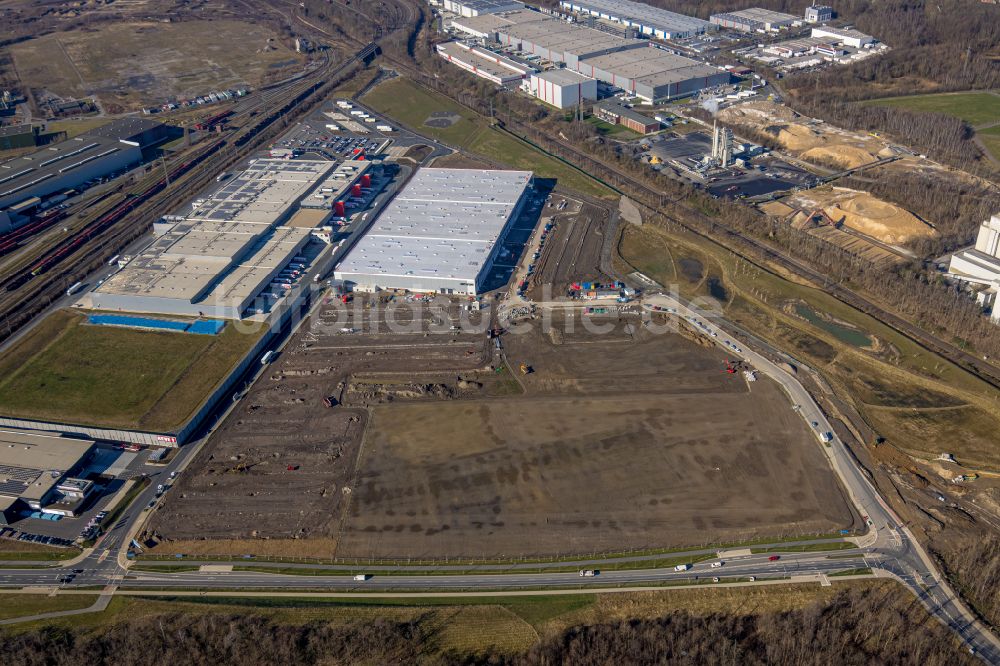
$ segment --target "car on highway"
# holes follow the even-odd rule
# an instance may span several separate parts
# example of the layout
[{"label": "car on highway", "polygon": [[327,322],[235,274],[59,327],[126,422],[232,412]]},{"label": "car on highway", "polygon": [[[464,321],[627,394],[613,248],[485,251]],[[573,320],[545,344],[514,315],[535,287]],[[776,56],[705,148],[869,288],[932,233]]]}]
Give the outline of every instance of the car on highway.
[{"label": "car on highway", "polygon": [[711,564],[711,568],[718,568],[722,567],[725,563],[724,561],[717,561],[712,563]]},{"label": "car on highway", "polygon": [[781,558],[780,557],[779,555],[772,555],[767,559],[772,562],[777,561]]}]

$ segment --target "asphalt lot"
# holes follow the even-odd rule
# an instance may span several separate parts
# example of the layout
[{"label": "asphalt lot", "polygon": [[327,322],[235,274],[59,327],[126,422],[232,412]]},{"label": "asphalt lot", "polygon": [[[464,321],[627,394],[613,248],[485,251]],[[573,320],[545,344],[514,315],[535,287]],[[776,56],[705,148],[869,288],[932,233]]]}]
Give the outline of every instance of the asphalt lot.
[{"label": "asphalt lot", "polygon": [[[715,197],[732,199],[757,196],[783,190],[812,187],[818,182],[816,176],[800,167],[770,155],[753,157],[745,167],[720,170],[707,174],[705,178],[699,178],[686,171],[680,171],[680,177],[705,189]],[[649,146],[648,154],[657,158],[663,162],[661,169],[667,173],[678,170],[673,162],[679,163],[686,169],[693,169],[704,156],[711,153],[712,141],[710,133],[699,130],[679,136],[659,135],[643,139],[638,143]]]}]

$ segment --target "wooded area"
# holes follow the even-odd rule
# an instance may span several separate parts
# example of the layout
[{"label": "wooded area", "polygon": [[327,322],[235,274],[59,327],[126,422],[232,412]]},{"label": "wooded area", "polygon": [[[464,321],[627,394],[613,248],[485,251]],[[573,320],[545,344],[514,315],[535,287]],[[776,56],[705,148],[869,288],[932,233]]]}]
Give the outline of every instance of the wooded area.
[{"label": "wooded area", "polygon": [[463,654],[437,648],[434,628],[417,613],[413,621],[339,619],[335,623],[318,619],[305,623],[283,622],[249,611],[245,614],[212,611],[164,614],[121,619],[91,630],[50,626],[22,633],[0,635],[0,649],[8,666],[70,666],[239,665],[425,664],[439,666],[490,664],[501,666],[590,666],[618,664],[691,663],[743,666],[758,664],[798,666],[805,664],[917,664],[935,666],[973,663],[943,626],[932,619],[899,585],[849,587],[837,593],[831,601],[780,612],[713,613],[705,616],[677,610],[661,616],[588,626],[576,626],[543,641],[523,654],[498,654],[483,646],[480,654]]}]

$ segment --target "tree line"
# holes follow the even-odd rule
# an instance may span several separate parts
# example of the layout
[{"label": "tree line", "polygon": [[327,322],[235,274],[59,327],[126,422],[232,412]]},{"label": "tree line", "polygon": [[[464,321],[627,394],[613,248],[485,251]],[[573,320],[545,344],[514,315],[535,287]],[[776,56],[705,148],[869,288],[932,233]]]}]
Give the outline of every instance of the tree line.
[{"label": "tree line", "polygon": [[837,664],[865,666],[872,663],[935,666],[972,663],[972,658],[960,651],[953,636],[901,588],[892,584],[875,587],[846,587],[827,600],[779,612],[712,613],[704,614],[676,611],[653,617],[576,626],[547,638],[525,652],[512,654],[496,651],[485,632],[482,645],[474,653],[441,647],[435,627],[441,621],[432,610],[406,621],[384,619],[294,622],[269,618],[257,612],[175,612],[126,617],[98,628],[51,625],[27,631],[0,635],[0,649],[8,666],[108,666],[240,665],[327,666],[365,664],[414,664],[436,666],[593,666],[613,664],[718,664],[731,666]]}]

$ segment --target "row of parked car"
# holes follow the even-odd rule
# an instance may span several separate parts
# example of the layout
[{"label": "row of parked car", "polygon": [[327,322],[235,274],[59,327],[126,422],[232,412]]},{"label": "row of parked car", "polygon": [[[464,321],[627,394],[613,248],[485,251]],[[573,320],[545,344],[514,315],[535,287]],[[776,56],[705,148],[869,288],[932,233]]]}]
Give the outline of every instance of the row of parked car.
[{"label": "row of parked car", "polygon": [[0,528],[0,538],[4,538],[43,545],[48,545],[58,547],[67,547],[72,545],[72,541],[58,537],[35,534],[21,531],[8,527]]}]

